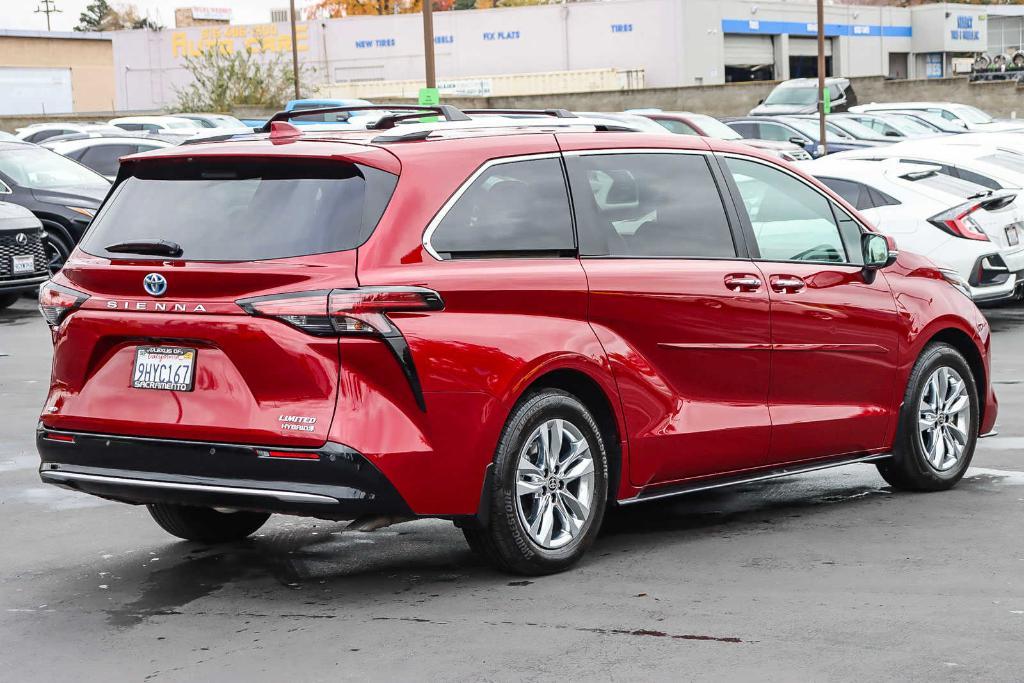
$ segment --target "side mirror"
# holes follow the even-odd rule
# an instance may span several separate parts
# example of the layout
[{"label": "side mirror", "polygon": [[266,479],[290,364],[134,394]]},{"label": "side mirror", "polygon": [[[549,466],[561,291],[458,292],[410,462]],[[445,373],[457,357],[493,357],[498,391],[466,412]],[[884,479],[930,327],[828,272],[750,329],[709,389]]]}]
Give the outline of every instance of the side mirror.
[{"label": "side mirror", "polygon": [[794,136],[789,138],[789,142],[797,145],[803,147],[809,143],[808,139],[798,136]]},{"label": "side mirror", "polygon": [[758,106],[764,104],[764,98],[763,98],[758,101]]},{"label": "side mirror", "polygon": [[883,134],[887,137],[892,137],[899,138],[903,137],[903,135],[897,131],[893,130],[889,130]]},{"label": "side mirror", "polygon": [[864,233],[861,238],[861,242],[865,269],[871,271],[888,267],[894,264],[898,256],[895,241],[892,237],[875,233]]}]

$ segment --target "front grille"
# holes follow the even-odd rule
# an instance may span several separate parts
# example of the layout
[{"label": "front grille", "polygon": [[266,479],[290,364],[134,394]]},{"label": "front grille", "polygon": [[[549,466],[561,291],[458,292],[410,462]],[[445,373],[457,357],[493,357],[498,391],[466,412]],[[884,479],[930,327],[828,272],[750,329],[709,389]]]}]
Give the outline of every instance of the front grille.
[{"label": "front grille", "polygon": [[807,151],[800,149],[802,150],[787,150],[787,154],[791,156],[794,160],[799,161],[808,161],[812,159],[811,155]]},{"label": "front grille", "polygon": [[[42,233],[37,230],[27,230],[23,231],[11,231],[0,234],[0,281],[21,279],[44,273],[46,270],[47,260],[45,251],[41,237]],[[12,257],[16,255],[29,255],[33,255],[34,266],[33,273],[25,273],[13,274],[13,262]],[[20,232],[24,233],[28,239],[26,245],[19,245],[15,239]]]}]

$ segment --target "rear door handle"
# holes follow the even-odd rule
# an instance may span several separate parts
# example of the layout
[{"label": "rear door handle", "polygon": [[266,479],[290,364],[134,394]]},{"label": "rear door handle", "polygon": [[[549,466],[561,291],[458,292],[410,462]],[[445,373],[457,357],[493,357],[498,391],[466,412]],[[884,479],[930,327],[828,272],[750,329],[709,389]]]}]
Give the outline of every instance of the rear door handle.
[{"label": "rear door handle", "polygon": [[770,279],[771,286],[774,291],[782,293],[795,293],[807,287],[805,281],[798,277],[785,275],[783,276],[772,276]]},{"label": "rear door handle", "polygon": [[747,274],[741,275],[730,275],[725,278],[725,284],[728,289],[739,292],[754,292],[760,289],[763,283],[759,277]]}]

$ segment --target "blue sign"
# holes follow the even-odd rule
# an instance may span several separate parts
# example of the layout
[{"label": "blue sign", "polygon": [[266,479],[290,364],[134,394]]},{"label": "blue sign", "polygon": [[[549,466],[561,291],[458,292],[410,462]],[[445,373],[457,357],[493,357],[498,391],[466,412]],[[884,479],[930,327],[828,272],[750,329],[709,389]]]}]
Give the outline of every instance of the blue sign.
[{"label": "blue sign", "polygon": [[447,34],[449,35],[435,35],[434,39],[434,43],[439,45],[446,44],[451,44],[455,43],[453,35]]},{"label": "blue sign", "polygon": [[[804,22],[770,21],[722,19],[722,33],[733,34],[788,35],[812,37],[817,35],[817,24]],[[912,37],[912,26],[898,26],[847,24],[825,24],[825,35],[829,37],[851,36],[856,37]]]},{"label": "blue sign", "polygon": [[926,55],[926,78],[943,78],[944,74],[943,53],[930,53]]},{"label": "blue sign", "polygon": [[376,47],[380,48],[387,47],[392,47],[396,46],[396,39],[392,38],[382,38],[378,39],[373,39],[359,40],[355,41],[355,47],[358,49],[363,49]]},{"label": "blue sign", "polygon": [[963,40],[976,41],[980,40],[980,31],[974,28],[974,17],[971,15],[960,15],[956,17],[957,21],[957,28],[950,31],[952,40]]},{"label": "blue sign", "polygon": [[611,31],[614,33],[626,33],[633,32],[633,23],[612,23],[611,26]]},{"label": "blue sign", "polygon": [[483,32],[483,39],[486,41],[491,41],[520,40],[520,31],[516,30],[517,31],[500,32]]}]

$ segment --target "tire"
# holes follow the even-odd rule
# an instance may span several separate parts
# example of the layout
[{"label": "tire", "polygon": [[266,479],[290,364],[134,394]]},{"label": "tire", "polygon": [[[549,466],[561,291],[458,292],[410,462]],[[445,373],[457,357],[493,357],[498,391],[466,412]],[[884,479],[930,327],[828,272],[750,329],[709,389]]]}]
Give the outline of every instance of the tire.
[{"label": "tire", "polygon": [[[915,364],[905,393],[892,457],[876,464],[881,476],[895,489],[913,491],[936,491],[950,489],[960,481],[969,466],[974,453],[979,427],[979,400],[975,379],[968,363],[956,349],[944,343],[936,343],[925,348]],[[953,390],[958,380],[963,383],[966,414],[958,413],[951,419],[952,409],[963,403]],[[925,412],[938,416],[939,431],[927,429],[921,419]],[[951,397],[948,401],[932,400],[938,390]],[[963,446],[953,461],[962,434]],[[937,410],[927,411],[933,405],[939,405]],[[949,440],[942,437],[943,432],[948,435]],[[937,384],[929,386],[933,379]]]},{"label": "tire", "polygon": [[260,528],[270,516],[270,514],[244,511],[225,513],[211,508],[186,506],[169,504],[150,504],[146,506],[158,525],[170,534],[186,540],[214,543],[236,541],[245,538]]},{"label": "tire", "polygon": [[4,310],[14,304],[20,298],[20,294],[16,293],[11,293],[7,294],[0,294],[0,310]]},{"label": "tire", "polygon": [[51,277],[61,270],[64,264],[70,256],[73,247],[66,244],[64,240],[53,231],[47,230],[44,236],[44,250],[47,260],[47,269]]},{"label": "tire", "polygon": [[[501,570],[524,575],[543,575],[563,571],[578,562],[595,540],[603,519],[608,495],[608,461],[606,448],[596,421],[584,405],[575,397],[561,390],[544,389],[523,398],[513,410],[502,433],[493,459],[493,476],[487,502],[486,524],[462,529],[471,549]],[[561,447],[552,461],[542,458],[543,428],[546,432],[548,444],[558,437]],[[517,496],[520,485],[525,492]],[[578,444],[585,440],[585,449]]]}]

